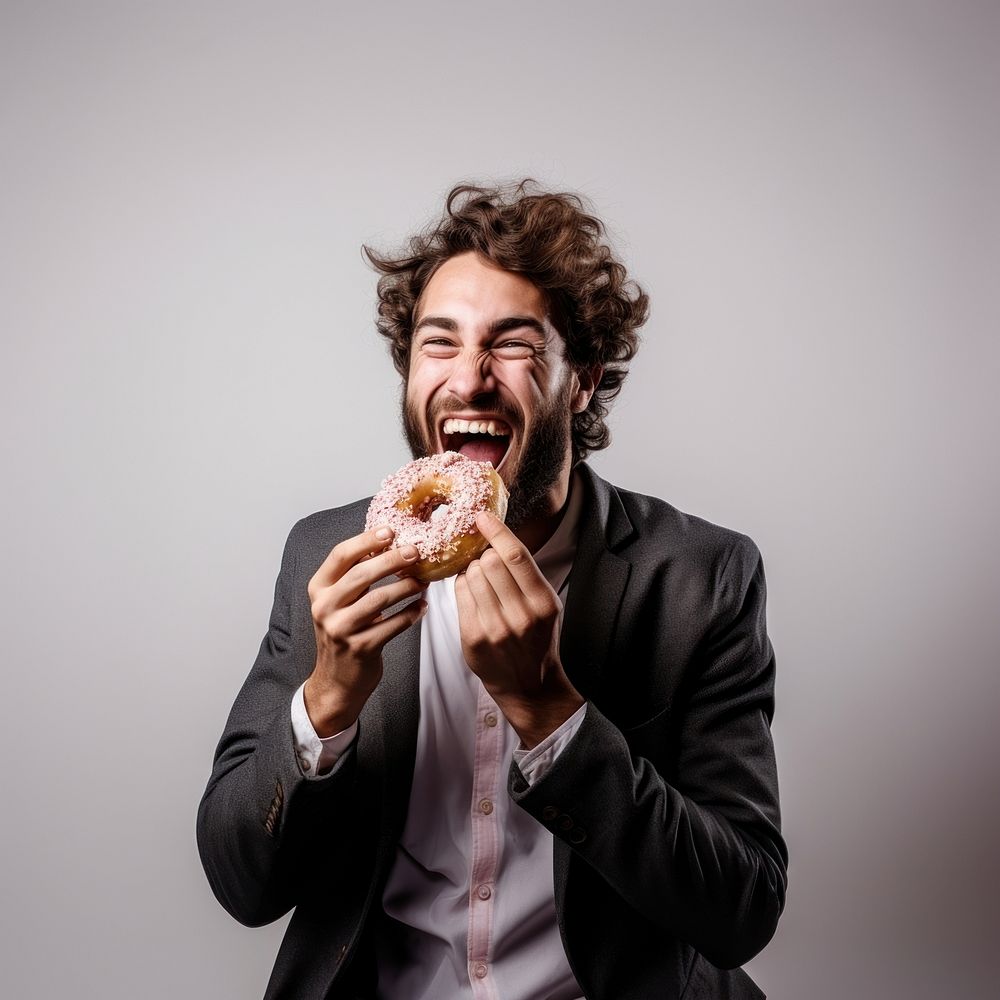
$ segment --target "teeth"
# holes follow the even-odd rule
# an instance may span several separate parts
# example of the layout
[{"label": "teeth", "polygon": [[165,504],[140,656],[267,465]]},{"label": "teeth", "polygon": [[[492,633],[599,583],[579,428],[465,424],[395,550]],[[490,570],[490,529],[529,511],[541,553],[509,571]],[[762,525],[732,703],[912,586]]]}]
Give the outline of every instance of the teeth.
[{"label": "teeth", "polygon": [[483,421],[471,421],[455,418],[448,418],[441,427],[444,434],[449,435],[458,433],[465,434],[488,434],[494,436],[510,436],[510,430],[504,423],[493,420]]}]

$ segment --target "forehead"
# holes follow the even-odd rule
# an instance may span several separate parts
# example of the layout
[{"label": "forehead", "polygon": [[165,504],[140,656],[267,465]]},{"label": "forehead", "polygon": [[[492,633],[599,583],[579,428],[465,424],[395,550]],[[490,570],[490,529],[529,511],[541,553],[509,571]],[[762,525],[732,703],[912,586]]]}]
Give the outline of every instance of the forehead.
[{"label": "forehead", "polygon": [[461,321],[471,322],[478,318],[495,319],[514,314],[531,315],[542,321],[548,314],[548,304],[544,292],[525,276],[504,270],[474,252],[467,252],[448,259],[437,270],[425,286],[417,307],[416,322],[424,315],[447,315]]}]

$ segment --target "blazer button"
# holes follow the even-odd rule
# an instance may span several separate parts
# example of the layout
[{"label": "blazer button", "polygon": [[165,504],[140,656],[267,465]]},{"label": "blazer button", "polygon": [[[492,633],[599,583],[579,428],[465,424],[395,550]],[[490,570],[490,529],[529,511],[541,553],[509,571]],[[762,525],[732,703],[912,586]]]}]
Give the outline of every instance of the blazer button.
[{"label": "blazer button", "polygon": [[544,807],[542,811],[542,819],[547,822],[550,822],[556,819],[559,814],[559,810],[555,807],[550,805]]},{"label": "blazer button", "polygon": [[559,828],[565,831],[568,831],[572,829],[574,825],[573,819],[568,815],[562,815],[559,819],[558,824]]},{"label": "blazer button", "polygon": [[577,827],[568,833],[567,838],[569,842],[575,845],[581,844],[588,838],[586,833],[581,827]]}]

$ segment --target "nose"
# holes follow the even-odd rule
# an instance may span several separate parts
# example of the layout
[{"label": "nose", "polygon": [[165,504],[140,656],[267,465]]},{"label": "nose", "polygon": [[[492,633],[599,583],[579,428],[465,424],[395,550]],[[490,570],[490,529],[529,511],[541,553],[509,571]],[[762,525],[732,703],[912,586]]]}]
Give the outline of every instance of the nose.
[{"label": "nose", "polygon": [[496,384],[491,370],[489,351],[463,351],[454,359],[452,368],[445,386],[452,394],[464,402],[471,402],[479,397],[492,394],[495,390]]}]

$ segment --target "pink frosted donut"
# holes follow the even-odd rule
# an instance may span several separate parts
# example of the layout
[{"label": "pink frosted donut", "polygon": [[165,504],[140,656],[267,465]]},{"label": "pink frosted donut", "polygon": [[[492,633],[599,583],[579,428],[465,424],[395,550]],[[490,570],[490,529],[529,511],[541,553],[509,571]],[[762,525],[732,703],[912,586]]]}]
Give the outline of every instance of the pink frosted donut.
[{"label": "pink frosted donut", "polygon": [[438,580],[459,573],[488,546],[475,524],[475,513],[488,509],[502,520],[506,516],[508,493],[502,481],[490,462],[477,462],[452,451],[416,459],[385,480],[366,513],[366,531],[385,524],[394,531],[393,547],[415,544],[420,554],[413,575],[424,581]]}]

